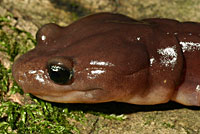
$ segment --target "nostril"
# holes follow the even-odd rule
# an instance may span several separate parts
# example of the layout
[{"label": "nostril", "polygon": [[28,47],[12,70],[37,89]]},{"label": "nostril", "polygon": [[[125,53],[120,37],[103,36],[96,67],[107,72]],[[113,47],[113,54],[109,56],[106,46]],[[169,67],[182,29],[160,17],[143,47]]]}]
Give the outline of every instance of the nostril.
[{"label": "nostril", "polygon": [[12,67],[12,74],[16,82],[21,86],[26,80],[26,74],[24,73],[24,69],[21,69],[20,63],[19,65],[18,62],[15,62]]},{"label": "nostril", "polygon": [[16,80],[17,80],[18,84],[23,85],[21,84],[25,84],[23,83],[28,80],[26,80],[26,75],[21,73],[19,73]]},{"label": "nostril", "polygon": [[19,71],[19,68],[15,69],[13,69],[14,73],[13,71],[13,76],[18,85],[22,88],[25,93],[27,93],[27,91],[29,87],[28,86],[29,84],[28,83],[30,82],[27,77],[26,73],[25,73],[23,69],[23,71]]}]

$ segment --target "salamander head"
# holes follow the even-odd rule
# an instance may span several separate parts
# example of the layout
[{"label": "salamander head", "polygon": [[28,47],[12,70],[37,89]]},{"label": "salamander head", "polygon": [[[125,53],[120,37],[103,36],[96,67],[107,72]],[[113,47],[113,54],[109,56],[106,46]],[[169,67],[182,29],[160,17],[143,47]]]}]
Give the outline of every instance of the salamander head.
[{"label": "salamander head", "polygon": [[[138,71],[143,69],[148,66],[147,58],[147,54],[140,51],[144,47],[141,45],[133,44],[129,39],[127,32],[130,29],[129,24],[123,23],[116,23],[120,21],[130,23],[134,23],[135,21],[122,15],[117,15],[105,13],[89,16],[78,21],[66,27],[61,27],[55,24],[47,24],[40,29],[37,34],[37,47],[25,54],[15,61],[12,70],[14,78],[26,93],[30,93],[38,97],[49,101],[67,103],[94,103],[112,101],[117,101],[121,99],[125,96],[128,97],[136,86],[140,84],[133,85],[133,81],[141,83],[141,79],[137,79]],[[135,38],[133,34],[131,38]],[[137,41],[136,36],[135,39]]]}]

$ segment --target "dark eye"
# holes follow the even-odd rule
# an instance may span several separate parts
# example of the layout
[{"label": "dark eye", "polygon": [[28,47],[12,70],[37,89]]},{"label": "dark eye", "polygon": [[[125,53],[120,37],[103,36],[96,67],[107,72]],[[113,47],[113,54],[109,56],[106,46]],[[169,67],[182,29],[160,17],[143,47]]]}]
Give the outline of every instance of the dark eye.
[{"label": "dark eye", "polygon": [[51,81],[52,79],[55,83],[60,84],[67,84],[71,81],[72,77],[73,74],[71,70],[66,67],[62,65],[61,65],[52,64],[48,65],[48,71]]}]

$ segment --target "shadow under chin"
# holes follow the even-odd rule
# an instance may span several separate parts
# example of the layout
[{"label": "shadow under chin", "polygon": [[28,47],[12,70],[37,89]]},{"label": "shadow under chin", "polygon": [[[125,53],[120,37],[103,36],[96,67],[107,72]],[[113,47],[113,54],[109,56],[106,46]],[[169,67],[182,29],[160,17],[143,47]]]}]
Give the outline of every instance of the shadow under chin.
[{"label": "shadow under chin", "polygon": [[58,107],[67,108],[71,111],[76,110],[80,110],[84,112],[92,111],[95,112],[100,112],[106,114],[128,114],[140,112],[160,111],[164,111],[178,109],[187,108],[193,110],[200,110],[200,107],[190,106],[186,106],[179,104],[175,102],[170,101],[170,102],[164,104],[152,105],[137,105],[125,103],[115,102],[102,103],[94,104],[76,104],[78,103],[72,104],[54,103],[51,104]]}]

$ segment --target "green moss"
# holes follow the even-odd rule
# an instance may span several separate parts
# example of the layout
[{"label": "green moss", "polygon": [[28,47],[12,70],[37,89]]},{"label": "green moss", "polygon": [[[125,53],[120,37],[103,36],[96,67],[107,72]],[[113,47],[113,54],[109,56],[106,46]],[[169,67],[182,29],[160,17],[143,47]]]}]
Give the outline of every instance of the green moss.
[{"label": "green moss", "polygon": [[2,122],[1,120],[0,127],[0,133],[10,132],[23,133],[72,133],[72,130],[77,130],[71,125],[70,125],[66,118],[67,118],[68,114],[67,110],[64,110],[51,105],[51,103],[46,102],[42,101],[34,100],[36,102],[33,104],[27,104],[22,106],[16,103],[10,102],[2,102],[1,106],[0,107],[0,115]]},{"label": "green moss", "polygon": [[99,112],[95,112],[91,111],[88,113],[90,113],[97,116],[101,116],[107,119],[112,119],[121,121],[126,119],[127,117],[124,115],[123,114],[119,115],[111,114],[107,114]]},{"label": "green moss", "polygon": [[150,126],[148,125],[152,125],[150,124],[155,121],[155,116],[153,115],[146,115],[148,116],[145,115],[143,120],[145,121],[144,124],[145,125]]},{"label": "green moss", "polygon": [[1,95],[6,92],[8,91],[8,85],[9,75],[8,75],[10,72],[11,71],[6,69],[6,67],[5,69],[1,63],[0,65],[0,83]]},{"label": "green moss", "polygon": [[16,55],[25,53],[28,50],[32,48],[33,48],[36,43],[31,34],[21,30],[15,28],[9,25],[6,25],[7,29],[11,31],[11,34],[1,30],[0,33],[0,51],[6,53],[9,57],[9,58],[12,62],[16,56]]},{"label": "green moss", "polygon": [[175,128],[175,125],[171,123],[165,122],[163,122],[162,125],[166,128],[173,128],[171,129]]}]

